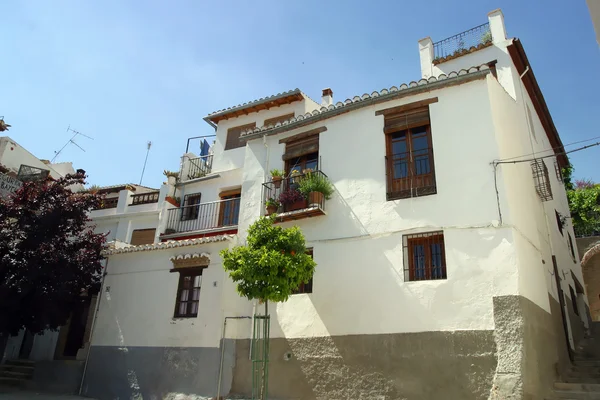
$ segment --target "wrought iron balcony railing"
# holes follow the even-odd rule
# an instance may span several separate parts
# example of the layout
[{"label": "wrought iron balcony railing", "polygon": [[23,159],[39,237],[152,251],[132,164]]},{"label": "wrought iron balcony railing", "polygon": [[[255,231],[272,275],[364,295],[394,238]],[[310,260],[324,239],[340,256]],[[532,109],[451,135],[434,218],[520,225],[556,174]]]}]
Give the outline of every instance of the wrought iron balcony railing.
[{"label": "wrought iron balcony railing", "polygon": [[434,43],[434,63],[439,62],[462,55],[487,46],[491,45],[492,39],[489,23],[486,23],[481,25]]},{"label": "wrought iron balcony railing", "polygon": [[188,166],[188,170],[187,177],[189,180],[199,178],[205,176],[211,172],[212,168],[213,154],[195,158],[187,159]]},{"label": "wrought iron balcony railing", "polygon": [[[317,179],[328,179],[326,175],[320,170],[316,170],[276,180],[263,183],[264,193],[263,205],[267,214],[277,213],[284,220],[301,218],[300,214],[311,214],[305,216],[319,215],[324,214],[325,208],[325,197],[322,193],[314,192],[305,197],[299,192],[300,182],[311,174]],[[288,215],[294,217],[288,219]]]},{"label": "wrought iron balcony railing", "polygon": [[238,224],[240,205],[240,198],[229,199],[205,203],[194,204],[168,210],[166,229],[164,233],[169,234],[199,231],[208,231],[228,227],[236,227]]},{"label": "wrought iron balcony railing", "polygon": [[159,193],[157,190],[156,192],[152,192],[132,195],[131,205],[137,205],[153,203],[157,203],[159,199]]}]

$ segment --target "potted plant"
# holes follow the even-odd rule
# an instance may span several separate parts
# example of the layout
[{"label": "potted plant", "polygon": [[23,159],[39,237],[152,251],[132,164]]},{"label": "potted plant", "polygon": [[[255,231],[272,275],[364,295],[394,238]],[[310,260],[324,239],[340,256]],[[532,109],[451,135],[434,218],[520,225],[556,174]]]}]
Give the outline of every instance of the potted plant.
[{"label": "potted plant", "polygon": [[308,200],[309,207],[317,207],[323,205],[323,199],[330,199],[334,191],[333,185],[324,174],[308,173],[299,182],[299,190]]},{"label": "potted plant", "polygon": [[290,173],[291,182],[295,183],[299,183],[299,182],[301,178],[301,172],[298,170],[293,169]]},{"label": "potted plant", "polygon": [[281,181],[283,180],[285,173],[284,171],[277,169],[272,169],[270,172],[272,181],[274,186],[274,188],[279,189],[281,185]]},{"label": "potted plant", "polygon": [[281,203],[273,198],[269,198],[265,203],[266,207],[266,211],[268,213],[265,215],[270,215],[275,213],[278,209]]},{"label": "potted plant", "polygon": [[279,197],[279,202],[285,206],[285,211],[292,211],[301,209],[306,208],[306,200],[304,196],[303,196],[301,192],[295,189],[289,189],[282,192]]},{"label": "potted plant", "polygon": [[165,200],[171,204],[177,207],[180,207],[180,198],[179,196],[175,197],[170,196],[166,196]]}]

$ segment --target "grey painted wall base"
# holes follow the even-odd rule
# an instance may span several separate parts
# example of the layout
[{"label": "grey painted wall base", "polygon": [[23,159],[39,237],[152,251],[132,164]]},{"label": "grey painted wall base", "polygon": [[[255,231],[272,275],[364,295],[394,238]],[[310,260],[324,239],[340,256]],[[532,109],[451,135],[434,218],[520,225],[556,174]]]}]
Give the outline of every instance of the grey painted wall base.
[{"label": "grey painted wall base", "polygon": [[[269,398],[310,400],[365,399],[393,400],[397,399],[504,400],[542,399],[549,394],[557,377],[570,364],[559,304],[550,297],[551,313],[547,312],[529,300],[520,296],[502,296],[493,299],[495,330],[408,333],[398,334],[341,336],[299,339],[272,339],[270,343]],[[248,397],[251,391],[251,364],[247,359],[249,340],[236,341],[237,356],[231,395]],[[289,351],[293,357],[286,362],[284,356]]]},{"label": "grey painted wall base", "polygon": [[[83,394],[100,400],[125,399],[154,399],[175,398],[177,394],[182,394],[207,397],[216,396],[218,372],[220,361],[220,348],[183,347],[130,347],[92,346],[85,379]],[[223,375],[222,393],[227,393],[230,387],[235,347],[231,340],[226,340]]]},{"label": "grey painted wall base", "polygon": [[[393,334],[340,336],[299,339],[270,339],[269,398],[313,400],[362,399],[462,399],[487,399],[496,365],[495,348],[493,331],[459,331],[455,332],[432,332]],[[251,364],[247,358],[250,340],[241,340],[236,343],[237,358],[232,389],[232,395],[248,397],[251,392]],[[292,352],[292,359],[285,362],[284,355],[288,352]]]}]

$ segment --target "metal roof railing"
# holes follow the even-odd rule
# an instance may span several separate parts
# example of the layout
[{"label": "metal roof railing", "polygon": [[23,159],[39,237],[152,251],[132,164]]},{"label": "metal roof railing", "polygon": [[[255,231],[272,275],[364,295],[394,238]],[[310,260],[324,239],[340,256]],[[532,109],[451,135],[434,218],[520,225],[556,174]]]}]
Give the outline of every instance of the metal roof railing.
[{"label": "metal roof railing", "polygon": [[442,59],[451,56],[458,56],[487,46],[492,43],[492,38],[489,23],[485,23],[458,34],[434,43],[434,61]]}]

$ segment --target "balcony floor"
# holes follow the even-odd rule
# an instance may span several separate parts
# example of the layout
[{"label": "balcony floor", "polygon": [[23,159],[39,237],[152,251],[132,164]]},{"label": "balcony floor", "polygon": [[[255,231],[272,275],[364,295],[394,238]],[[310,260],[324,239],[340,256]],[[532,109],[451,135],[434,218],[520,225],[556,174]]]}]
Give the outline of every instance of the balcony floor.
[{"label": "balcony floor", "polygon": [[286,212],[276,214],[276,222],[283,222],[300,219],[313,217],[317,216],[326,215],[325,211],[319,206],[313,206],[307,208]]},{"label": "balcony floor", "polygon": [[196,238],[200,237],[213,236],[225,234],[236,234],[238,230],[237,225],[233,225],[231,226],[227,226],[201,230],[191,231],[179,232],[168,234],[163,234],[159,237],[161,241],[176,240],[180,240]]}]

